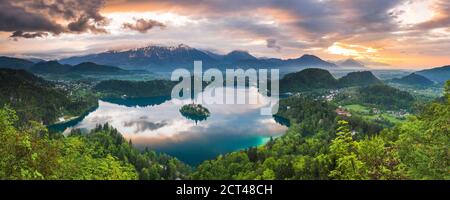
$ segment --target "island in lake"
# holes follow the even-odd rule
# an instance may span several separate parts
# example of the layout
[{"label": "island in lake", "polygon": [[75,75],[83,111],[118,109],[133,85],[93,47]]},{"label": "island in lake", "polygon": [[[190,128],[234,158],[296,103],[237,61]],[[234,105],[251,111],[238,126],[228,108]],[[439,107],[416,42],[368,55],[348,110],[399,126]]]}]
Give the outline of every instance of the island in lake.
[{"label": "island in lake", "polygon": [[199,104],[191,103],[192,104],[183,105],[185,106],[181,107],[180,112],[183,116],[189,119],[197,121],[202,121],[207,119],[210,115],[210,111],[206,108]]}]

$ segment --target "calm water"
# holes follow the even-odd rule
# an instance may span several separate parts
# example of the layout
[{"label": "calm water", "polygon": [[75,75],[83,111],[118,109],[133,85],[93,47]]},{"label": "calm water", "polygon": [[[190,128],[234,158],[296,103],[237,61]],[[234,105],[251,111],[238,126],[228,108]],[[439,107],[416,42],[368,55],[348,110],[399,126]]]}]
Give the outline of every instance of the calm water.
[{"label": "calm water", "polygon": [[[197,122],[183,117],[179,111],[182,105],[192,102],[189,100],[173,100],[168,97],[142,98],[136,99],[108,99],[99,101],[99,107],[85,116],[81,119],[64,124],[58,125],[54,128],[68,132],[74,128],[85,130],[93,129],[98,124],[108,123],[121,132],[126,139],[131,139],[134,145],[139,148],[145,147],[174,156],[187,163],[195,165],[206,159],[212,159],[221,154],[263,144],[272,136],[279,136],[287,130],[286,124],[277,122],[284,120],[278,118],[276,119],[271,116],[260,116],[260,107],[267,107],[269,99],[258,94],[256,88],[249,89],[236,89],[238,93],[242,94],[246,92],[258,96],[258,104],[230,105],[203,105],[211,112],[211,116],[206,120]],[[229,94],[235,90],[231,88],[224,88],[225,93]]]}]

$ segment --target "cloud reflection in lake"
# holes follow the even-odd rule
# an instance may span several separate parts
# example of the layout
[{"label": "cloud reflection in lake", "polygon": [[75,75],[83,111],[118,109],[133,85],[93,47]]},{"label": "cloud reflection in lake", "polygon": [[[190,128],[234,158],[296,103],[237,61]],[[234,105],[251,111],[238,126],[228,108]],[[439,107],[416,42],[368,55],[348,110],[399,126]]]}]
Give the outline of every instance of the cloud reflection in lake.
[{"label": "cloud reflection in lake", "polygon": [[[80,122],[72,128],[77,128],[89,130],[94,128],[98,124],[108,123],[122,133],[127,140],[131,139],[134,145],[141,148],[147,147],[160,152],[164,152],[177,157],[181,160],[191,164],[197,164],[202,161],[207,159],[211,159],[221,154],[253,146],[261,145],[271,136],[277,136],[283,134],[288,128],[279,124],[270,116],[266,116],[260,115],[260,108],[267,106],[269,102],[267,98],[259,94],[255,88],[245,90],[250,93],[256,93],[259,100],[258,104],[251,105],[247,104],[239,105],[232,104],[232,105],[223,104],[204,105],[211,112],[211,116],[207,120],[196,123],[182,116],[179,110],[182,105],[175,102],[180,100],[168,100],[158,104],[149,103],[149,106],[142,106],[142,99],[139,105],[133,106],[113,103],[106,101],[99,101],[99,107],[93,112],[88,115]],[[233,92],[233,88],[225,88],[226,93]],[[237,92],[243,92],[244,89],[237,89]],[[190,103],[186,99],[184,103]]]}]

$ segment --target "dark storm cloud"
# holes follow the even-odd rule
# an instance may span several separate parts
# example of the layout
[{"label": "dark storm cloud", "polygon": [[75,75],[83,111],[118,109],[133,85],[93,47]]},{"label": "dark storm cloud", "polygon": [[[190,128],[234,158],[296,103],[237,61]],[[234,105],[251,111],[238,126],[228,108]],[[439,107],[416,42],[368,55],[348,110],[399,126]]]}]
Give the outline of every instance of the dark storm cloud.
[{"label": "dark storm cloud", "polygon": [[270,39],[272,38],[266,40],[266,46],[269,48],[276,49],[274,50],[279,51],[281,50],[281,46],[278,45],[276,40],[274,39]]},{"label": "dark storm cloud", "polygon": [[141,33],[146,33],[151,29],[155,27],[165,28],[166,27],[165,24],[162,23],[158,21],[150,19],[148,20],[142,19],[138,19],[133,23],[125,23],[121,26],[125,29],[133,30],[137,31]]},{"label": "dark storm cloud", "polygon": [[65,29],[61,25],[57,24],[46,17],[40,14],[36,13],[30,13],[24,9],[26,8],[12,5],[12,1],[0,0],[0,7],[1,8],[0,15],[0,31],[13,32],[17,31],[36,32],[43,31],[50,32],[56,34],[60,33]]},{"label": "dark storm cloud", "polygon": [[48,36],[48,33],[43,32],[27,33],[26,33],[22,31],[15,31],[10,37],[14,38],[21,37],[26,38],[30,38],[43,37]]},{"label": "dark storm cloud", "polygon": [[[81,33],[89,31],[93,33],[107,33],[107,31],[103,28],[99,27],[97,24],[93,23],[91,23],[91,18],[90,18],[87,16],[82,16],[75,21],[68,24],[68,30],[71,32]],[[102,23],[104,22],[99,22]]]},{"label": "dark storm cloud", "polygon": [[89,31],[95,33],[103,33],[107,31],[102,27],[108,24],[108,20],[99,13],[100,9],[104,6],[104,0],[92,0],[88,1],[70,0],[56,0],[52,1],[42,0],[20,0],[14,1],[0,0],[0,5],[1,9],[0,16],[0,31],[11,32],[15,32],[10,37],[22,37],[26,38],[41,37],[45,35],[44,33],[56,35],[63,33],[81,33]]}]

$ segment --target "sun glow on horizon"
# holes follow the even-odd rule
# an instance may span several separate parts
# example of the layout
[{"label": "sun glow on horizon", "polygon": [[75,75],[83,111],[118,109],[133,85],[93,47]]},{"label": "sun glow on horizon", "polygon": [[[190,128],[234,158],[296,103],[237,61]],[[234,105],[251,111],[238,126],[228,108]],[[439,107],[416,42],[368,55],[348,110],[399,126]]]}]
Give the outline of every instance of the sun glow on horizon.
[{"label": "sun glow on horizon", "polygon": [[[113,0],[97,4],[93,1],[92,7],[75,0],[66,0],[75,2],[77,6],[66,6],[66,2],[52,1],[48,3],[59,9],[66,9],[74,12],[78,16],[68,17],[59,12],[33,6],[28,3],[12,3],[5,1],[4,9],[15,9],[27,11],[22,16],[14,15],[15,12],[5,12],[6,16],[0,19],[9,19],[0,30],[0,54],[7,56],[20,55],[25,58],[32,57],[50,60],[114,50],[132,49],[149,45],[175,46],[179,44],[186,44],[194,48],[224,54],[237,50],[247,51],[255,57],[294,59],[306,54],[313,54],[324,60],[333,61],[351,58],[377,63],[388,63],[392,68],[444,66],[450,64],[450,30],[449,26],[450,18],[448,0],[416,0],[394,1],[363,1],[359,2],[306,0],[302,1],[289,0],[284,3],[265,1],[206,1],[200,4],[189,1],[143,1]],[[89,18],[83,20],[82,16]]]},{"label": "sun glow on horizon", "polygon": [[361,58],[372,57],[371,53],[372,54],[377,53],[378,51],[379,50],[372,47],[368,47],[360,45],[349,44],[345,44],[340,42],[336,42],[329,46],[326,51],[332,54],[345,56],[349,56],[357,58]]}]

